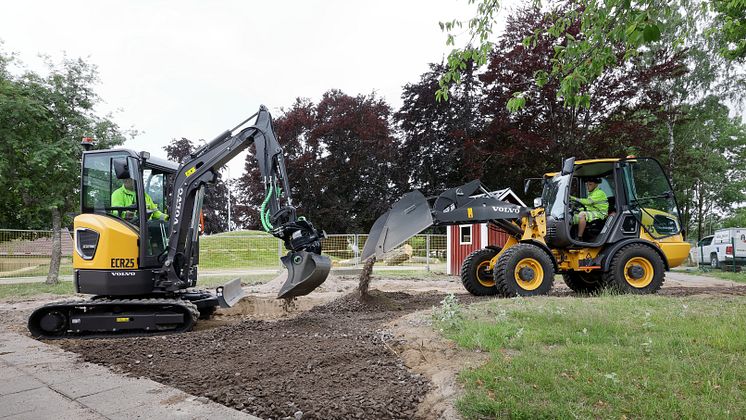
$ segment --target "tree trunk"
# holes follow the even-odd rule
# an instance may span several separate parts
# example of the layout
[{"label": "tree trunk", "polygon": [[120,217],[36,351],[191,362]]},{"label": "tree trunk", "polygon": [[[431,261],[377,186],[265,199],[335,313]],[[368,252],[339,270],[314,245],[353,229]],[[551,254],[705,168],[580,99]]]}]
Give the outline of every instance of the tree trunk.
[{"label": "tree trunk", "polygon": [[60,270],[62,248],[61,243],[61,214],[58,208],[52,208],[52,223],[53,227],[52,240],[52,249],[48,275],[47,274],[46,284],[53,285],[59,283],[59,268]]}]

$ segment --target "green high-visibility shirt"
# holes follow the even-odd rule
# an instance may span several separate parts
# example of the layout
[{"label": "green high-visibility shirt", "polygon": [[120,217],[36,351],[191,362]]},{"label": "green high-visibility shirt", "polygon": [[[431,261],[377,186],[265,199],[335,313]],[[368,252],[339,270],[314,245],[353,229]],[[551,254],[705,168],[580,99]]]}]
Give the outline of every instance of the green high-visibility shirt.
[{"label": "green high-visibility shirt", "polygon": [[[111,198],[111,207],[128,207],[134,205],[136,202],[136,193],[127,189],[123,184],[122,186],[113,192]],[[145,192],[146,209],[155,211],[150,215],[150,219],[159,219],[165,214],[158,210],[157,206],[149,195]],[[114,215],[119,215],[119,211],[114,211]]]},{"label": "green high-visibility shirt", "polygon": [[587,198],[581,198],[577,200],[586,207],[586,211],[592,213],[599,218],[605,218],[608,213],[609,206],[607,194],[600,188],[598,187],[589,193]]}]

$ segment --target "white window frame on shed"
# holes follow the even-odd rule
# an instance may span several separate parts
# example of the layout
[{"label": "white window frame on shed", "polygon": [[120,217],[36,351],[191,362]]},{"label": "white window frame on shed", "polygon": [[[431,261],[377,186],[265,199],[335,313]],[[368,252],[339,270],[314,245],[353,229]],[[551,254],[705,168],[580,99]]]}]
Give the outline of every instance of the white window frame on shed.
[{"label": "white window frame on shed", "polygon": [[[473,230],[473,226],[470,224],[467,224],[463,225],[459,225],[459,244],[462,245],[469,245],[473,244],[474,234]],[[463,236],[462,229],[464,228],[468,228],[469,230],[469,240],[470,241],[466,242],[463,240],[464,234]]]}]

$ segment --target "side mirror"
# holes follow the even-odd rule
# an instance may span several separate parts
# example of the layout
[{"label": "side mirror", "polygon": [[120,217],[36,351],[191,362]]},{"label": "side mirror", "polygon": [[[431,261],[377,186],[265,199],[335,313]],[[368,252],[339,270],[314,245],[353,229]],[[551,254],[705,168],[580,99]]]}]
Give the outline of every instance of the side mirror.
[{"label": "side mirror", "polygon": [[113,159],[112,162],[117,179],[126,179],[131,178],[126,158],[120,158],[118,159]]},{"label": "side mirror", "polygon": [[534,200],[533,205],[534,203],[534,208],[537,208],[542,206],[542,198],[540,197],[536,197]]},{"label": "side mirror", "polygon": [[575,159],[574,157],[570,157],[572,158],[564,159],[561,174],[563,175],[567,175],[572,173],[573,172]]}]

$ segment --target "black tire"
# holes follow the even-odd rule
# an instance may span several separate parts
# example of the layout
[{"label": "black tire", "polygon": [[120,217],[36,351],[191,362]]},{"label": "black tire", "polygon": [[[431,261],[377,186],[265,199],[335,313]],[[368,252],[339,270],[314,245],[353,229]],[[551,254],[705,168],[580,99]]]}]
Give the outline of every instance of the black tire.
[{"label": "black tire", "polygon": [[714,269],[720,268],[720,266],[718,258],[716,253],[712,253],[710,257],[710,267]]},{"label": "black tire", "polygon": [[665,279],[665,267],[662,259],[658,253],[649,246],[635,242],[622,248],[612,257],[610,268],[603,276],[603,283],[617,292],[636,294],[652,294],[657,292],[661,287]]},{"label": "black tire", "polygon": [[[513,246],[505,250],[498,260],[494,270],[496,285],[500,293],[508,297],[545,295],[552,289],[554,278],[554,268],[550,256],[542,249],[534,244],[522,243]],[[525,268],[525,277],[519,272]]]},{"label": "black tire", "polygon": [[563,279],[566,285],[572,290],[577,293],[586,294],[593,294],[604,288],[603,278],[601,273],[570,272],[570,273],[563,274]]},{"label": "black tire", "polygon": [[494,249],[485,248],[472,252],[464,261],[461,268],[461,281],[467,291],[473,295],[478,296],[490,296],[499,293],[494,283],[494,277],[491,270],[486,270],[485,263],[490,261],[499,252]]}]

